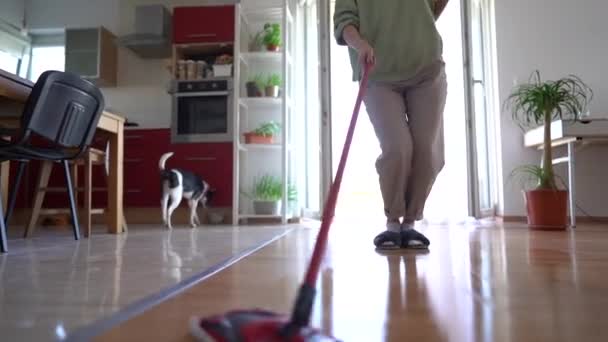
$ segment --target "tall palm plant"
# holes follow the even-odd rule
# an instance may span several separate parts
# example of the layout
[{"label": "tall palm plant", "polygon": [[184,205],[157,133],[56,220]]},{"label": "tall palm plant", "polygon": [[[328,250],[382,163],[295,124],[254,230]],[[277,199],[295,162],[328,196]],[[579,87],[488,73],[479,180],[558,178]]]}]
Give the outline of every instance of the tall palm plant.
[{"label": "tall palm plant", "polygon": [[530,175],[538,180],[538,190],[557,190],[554,174],[552,161],[551,122],[556,119],[569,120],[576,120],[587,111],[587,107],[593,96],[593,92],[579,77],[571,75],[555,81],[542,81],[538,70],[531,75],[529,83],[517,86],[505,102],[505,106],[510,108],[512,117],[523,128],[532,128],[544,125],[543,167],[533,166],[524,166],[516,170]]}]

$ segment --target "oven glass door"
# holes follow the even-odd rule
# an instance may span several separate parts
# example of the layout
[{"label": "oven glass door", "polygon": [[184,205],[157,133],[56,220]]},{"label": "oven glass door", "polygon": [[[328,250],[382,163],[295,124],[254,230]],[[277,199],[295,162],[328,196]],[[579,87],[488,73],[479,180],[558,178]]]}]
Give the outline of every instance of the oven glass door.
[{"label": "oven glass door", "polygon": [[230,133],[229,126],[229,98],[228,93],[218,92],[216,93],[203,93],[178,95],[177,99],[177,135],[226,134]]}]

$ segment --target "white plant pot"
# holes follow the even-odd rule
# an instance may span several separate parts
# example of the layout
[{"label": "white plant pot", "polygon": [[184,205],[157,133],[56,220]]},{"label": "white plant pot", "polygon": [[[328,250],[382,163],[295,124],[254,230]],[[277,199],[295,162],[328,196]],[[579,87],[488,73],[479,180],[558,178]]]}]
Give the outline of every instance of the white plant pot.
[{"label": "white plant pot", "polygon": [[213,69],[214,77],[228,77],[232,76],[232,64],[227,64],[225,65],[213,65]]},{"label": "white plant pot", "polygon": [[279,215],[281,208],[281,201],[268,201],[254,200],[253,205],[254,211],[256,215]]}]

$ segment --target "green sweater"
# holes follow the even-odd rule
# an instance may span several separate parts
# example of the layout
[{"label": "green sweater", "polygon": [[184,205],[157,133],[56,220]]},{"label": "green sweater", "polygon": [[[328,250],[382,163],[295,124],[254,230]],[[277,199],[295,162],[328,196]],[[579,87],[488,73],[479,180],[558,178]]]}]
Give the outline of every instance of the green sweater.
[{"label": "green sweater", "polygon": [[[415,75],[419,70],[442,57],[443,42],[435,25],[435,18],[433,12],[433,0],[336,0],[334,18],[334,34],[338,45],[347,45],[342,36],[344,28],[350,24],[357,27],[362,38],[368,41],[374,50],[376,63],[369,76],[369,80],[390,81],[396,81],[405,80]],[[361,70],[358,60],[358,53],[353,49],[349,47],[350,62],[353,69],[353,81],[359,81],[361,77]]]}]

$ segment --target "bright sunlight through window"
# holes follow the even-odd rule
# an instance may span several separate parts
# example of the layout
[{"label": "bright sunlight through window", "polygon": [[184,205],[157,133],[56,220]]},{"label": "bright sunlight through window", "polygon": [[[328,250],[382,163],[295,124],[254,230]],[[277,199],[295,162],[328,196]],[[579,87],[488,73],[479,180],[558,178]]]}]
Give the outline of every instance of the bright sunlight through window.
[{"label": "bright sunlight through window", "polygon": [[19,59],[1,50],[0,51],[0,69],[13,73],[16,73],[17,71]]},{"label": "bright sunlight through window", "polygon": [[62,46],[46,46],[42,47],[33,47],[32,52],[31,70],[30,79],[35,82],[44,71],[53,70],[64,71],[65,59],[65,48]]}]

